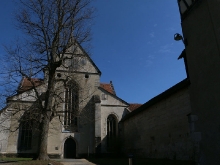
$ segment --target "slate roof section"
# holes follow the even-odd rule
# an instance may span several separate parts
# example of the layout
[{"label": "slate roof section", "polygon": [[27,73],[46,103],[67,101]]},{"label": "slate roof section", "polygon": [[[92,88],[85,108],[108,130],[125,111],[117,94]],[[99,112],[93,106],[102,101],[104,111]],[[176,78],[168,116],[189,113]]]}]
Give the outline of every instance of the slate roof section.
[{"label": "slate roof section", "polygon": [[130,103],[130,106],[128,108],[131,112],[135,110],[144,104],[132,103]]},{"label": "slate roof section", "polygon": [[100,83],[100,88],[101,88],[114,95],[116,95],[116,93],[114,89],[114,87],[112,83],[112,82],[111,80],[109,84],[107,83]]},{"label": "slate roof section", "polygon": [[21,93],[30,89],[34,87],[35,85],[35,87],[39,86],[43,84],[43,80],[41,79],[35,78],[31,78],[29,81],[28,78],[23,77],[25,78],[22,79],[17,91],[19,93]]},{"label": "slate roof section", "polygon": [[149,107],[168,97],[182,89],[190,85],[190,82],[188,78],[185,79],[168,89],[155,97],[151,99],[141,106],[135,110],[125,116],[120,122],[122,122],[143,111],[148,110]]}]

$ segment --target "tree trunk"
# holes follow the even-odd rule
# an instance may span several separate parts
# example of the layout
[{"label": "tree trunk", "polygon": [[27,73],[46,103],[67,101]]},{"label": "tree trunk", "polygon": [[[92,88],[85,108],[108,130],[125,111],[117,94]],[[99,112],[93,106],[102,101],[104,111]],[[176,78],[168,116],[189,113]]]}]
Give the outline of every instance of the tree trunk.
[{"label": "tree trunk", "polygon": [[55,67],[49,72],[48,87],[45,96],[45,103],[43,111],[43,120],[41,124],[42,124],[40,136],[40,141],[38,155],[39,153],[37,160],[49,160],[49,157],[47,153],[48,137],[49,128],[51,113],[52,115],[52,106],[53,100],[52,102],[54,95],[53,95],[55,83],[55,73],[56,67]]},{"label": "tree trunk", "polygon": [[49,126],[50,120],[50,115],[49,113],[51,112],[48,112],[46,116],[43,118],[41,132],[40,137],[39,152],[38,150],[39,154],[37,160],[49,160],[49,158],[47,152],[47,147],[48,143],[47,145],[48,139]]}]

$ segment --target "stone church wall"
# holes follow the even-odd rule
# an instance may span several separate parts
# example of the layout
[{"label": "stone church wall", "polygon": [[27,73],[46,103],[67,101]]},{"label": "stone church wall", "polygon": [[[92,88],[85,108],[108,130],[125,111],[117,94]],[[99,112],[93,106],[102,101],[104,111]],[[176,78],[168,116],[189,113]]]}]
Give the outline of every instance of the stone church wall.
[{"label": "stone church wall", "polygon": [[[80,89],[80,93],[79,98],[80,102],[79,106],[80,110],[80,114],[78,120],[78,130],[75,132],[69,132],[64,130],[62,123],[63,118],[61,116],[60,120],[58,117],[54,118],[50,124],[50,127],[48,141],[48,153],[51,157],[62,158],[64,157],[64,144],[66,140],[66,139],[71,138],[76,142],[76,157],[80,157],[88,154],[88,151],[90,154],[94,154],[94,118],[94,107],[93,96],[99,93],[96,82],[99,82],[99,75],[90,75],[88,79],[85,78],[85,74],[84,74],[73,75],[75,76],[71,79],[76,79]],[[63,107],[64,107],[62,103],[56,108],[60,110],[60,111],[64,111]],[[58,89],[62,92],[60,92],[63,96],[63,89],[62,83]],[[63,77],[67,76],[67,74],[62,74]]]},{"label": "stone church wall", "polygon": [[192,143],[190,140],[190,133],[187,114],[191,113],[189,96],[188,87],[186,87],[166,97],[133,116],[122,122],[121,125],[123,129],[122,133],[123,141],[123,151],[127,154],[131,153],[137,156],[153,158],[183,159],[192,159]]},{"label": "stone church wall", "polygon": [[8,128],[10,127],[10,119],[6,118],[7,116],[8,118],[9,112],[5,111],[7,110],[2,110],[2,112],[0,114],[0,125],[1,123],[0,128],[0,155],[2,152],[2,154],[7,152],[7,148],[8,140],[7,141],[9,134]]}]

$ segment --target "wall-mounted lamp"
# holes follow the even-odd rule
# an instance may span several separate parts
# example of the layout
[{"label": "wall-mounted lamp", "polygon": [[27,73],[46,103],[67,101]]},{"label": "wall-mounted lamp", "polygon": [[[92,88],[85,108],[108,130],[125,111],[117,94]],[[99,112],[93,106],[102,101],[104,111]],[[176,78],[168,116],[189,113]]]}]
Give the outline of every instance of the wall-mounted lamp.
[{"label": "wall-mounted lamp", "polygon": [[174,35],[174,40],[177,41],[183,40],[182,41],[185,46],[187,46],[188,45],[187,40],[182,38],[184,37],[180,34],[178,33],[177,33],[175,34]]},{"label": "wall-mounted lamp", "polygon": [[184,41],[183,40],[182,34],[181,36],[179,33],[175,33],[177,34],[174,34],[174,40],[178,41],[180,40]]}]

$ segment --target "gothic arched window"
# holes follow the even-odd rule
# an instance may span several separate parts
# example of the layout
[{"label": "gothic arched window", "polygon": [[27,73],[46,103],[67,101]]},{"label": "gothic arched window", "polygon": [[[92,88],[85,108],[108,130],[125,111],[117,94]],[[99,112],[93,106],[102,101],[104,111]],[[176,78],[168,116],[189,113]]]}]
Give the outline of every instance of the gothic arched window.
[{"label": "gothic arched window", "polygon": [[20,145],[19,143],[19,150],[30,150],[32,147],[32,127],[33,125],[31,121],[22,121],[20,125],[19,132],[20,135],[19,136],[20,140],[19,138]]},{"label": "gothic arched window", "polygon": [[65,102],[64,119],[64,127],[66,131],[77,131],[77,119],[79,107],[79,91],[78,86],[75,82],[71,81],[67,83],[65,90]]},{"label": "gothic arched window", "polygon": [[107,148],[109,151],[114,150],[115,146],[114,144],[115,144],[117,136],[118,125],[116,116],[111,114],[111,115],[108,116],[107,121]]}]

